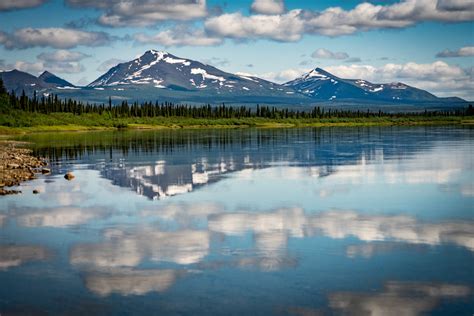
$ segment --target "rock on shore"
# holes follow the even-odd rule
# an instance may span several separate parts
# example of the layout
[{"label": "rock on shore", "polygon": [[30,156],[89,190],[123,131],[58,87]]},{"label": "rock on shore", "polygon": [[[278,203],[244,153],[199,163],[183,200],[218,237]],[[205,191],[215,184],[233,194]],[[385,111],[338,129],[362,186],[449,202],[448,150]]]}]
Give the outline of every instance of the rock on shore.
[{"label": "rock on shore", "polygon": [[0,142],[0,195],[22,193],[19,191],[6,189],[6,187],[16,186],[20,184],[21,182],[34,179],[36,173],[43,173],[42,168],[47,165],[46,161],[31,155],[32,150],[20,147],[22,143],[10,141]]}]

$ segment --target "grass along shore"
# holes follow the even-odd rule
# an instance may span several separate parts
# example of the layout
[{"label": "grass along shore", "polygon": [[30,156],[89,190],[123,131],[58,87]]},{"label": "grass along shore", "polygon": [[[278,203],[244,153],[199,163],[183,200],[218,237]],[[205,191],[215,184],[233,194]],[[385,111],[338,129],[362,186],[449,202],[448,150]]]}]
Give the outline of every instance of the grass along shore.
[{"label": "grass along shore", "polygon": [[181,117],[137,117],[113,118],[106,114],[87,113],[89,114],[55,113],[46,114],[13,110],[0,116],[0,134],[4,135],[42,132],[75,131],[111,130],[124,129],[150,129],[173,128],[233,128],[246,127],[269,128],[314,127],[343,126],[387,126],[410,125],[421,125],[474,124],[474,116],[386,116],[355,117],[311,118],[281,118],[277,119],[257,117],[233,118],[219,118],[213,119]]}]

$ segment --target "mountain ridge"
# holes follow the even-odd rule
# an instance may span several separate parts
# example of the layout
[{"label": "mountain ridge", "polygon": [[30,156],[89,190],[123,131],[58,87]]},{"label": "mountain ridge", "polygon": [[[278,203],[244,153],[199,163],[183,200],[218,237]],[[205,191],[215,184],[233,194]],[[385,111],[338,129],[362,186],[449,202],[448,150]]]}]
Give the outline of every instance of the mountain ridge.
[{"label": "mountain ridge", "polygon": [[86,86],[78,87],[46,70],[38,77],[16,70],[0,73],[8,90],[20,93],[24,90],[29,96],[35,92],[46,94],[54,93],[65,98],[76,98],[80,100],[94,102],[105,102],[110,96],[116,103],[122,100],[135,101],[153,101],[157,100],[187,103],[219,103],[282,104],[298,106],[316,105],[367,104],[388,106],[406,104],[418,105],[429,104],[463,104],[468,102],[458,97],[440,98],[427,91],[398,82],[380,84],[361,79],[344,79],[330,73],[321,68],[317,67],[301,76],[283,84],[276,83],[254,76],[230,73],[192,59],[178,57],[165,51],[147,50],[144,54],[130,61],[117,64]]}]

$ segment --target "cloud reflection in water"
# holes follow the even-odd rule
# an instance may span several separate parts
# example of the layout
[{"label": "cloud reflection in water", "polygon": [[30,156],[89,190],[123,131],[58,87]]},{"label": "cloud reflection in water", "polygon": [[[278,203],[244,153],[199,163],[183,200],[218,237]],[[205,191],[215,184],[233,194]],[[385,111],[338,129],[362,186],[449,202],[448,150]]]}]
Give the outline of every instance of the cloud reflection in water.
[{"label": "cloud reflection in water", "polygon": [[161,292],[165,291],[174,284],[178,277],[184,275],[186,271],[170,270],[141,270],[119,269],[113,269],[105,273],[93,273],[87,276],[85,280],[85,284],[88,289],[99,296],[107,296],[113,293],[116,293],[124,296],[133,295],[142,295],[151,292]]},{"label": "cloud reflection in water", "polygon": [[77,265],[88,265],[96,267],[134,267],[144,260],[148,259],[157,262],[162,262],[162,261],[185,265],[199,262],[208,254],[210,241],[209,232],[205,231],[191,230],[185,230],[173,232],[166,232],[160,231],[150,228],[143,228],[129,232],[117,229],[105,231],[105,235],[109,239],[101,243],[93,244],[80,244],[72,248],[70,256],[70,263]]},{"label": "cloud reflection in water", "polygon": [[27,262],[35,261],[39,261],[46,260],[49,255],[49,253],[47,249],[41,246],[23,245],[0,245],[0,270],[7,270],[13,267],[19,266]]},{"label": "cloud reflection in water", "polygon": [[403,315],[412,316],[423,314],[429,312],[439,304],[441,300],[466,298],[471,294],[471,290],[468,286],[452,284],[434,283],[408,282],[391,281],[386,283],[383,291],[375,293],[364,293],[344,292],[334,293],[329,295],[330,307],[350,315],[395,316]]}]

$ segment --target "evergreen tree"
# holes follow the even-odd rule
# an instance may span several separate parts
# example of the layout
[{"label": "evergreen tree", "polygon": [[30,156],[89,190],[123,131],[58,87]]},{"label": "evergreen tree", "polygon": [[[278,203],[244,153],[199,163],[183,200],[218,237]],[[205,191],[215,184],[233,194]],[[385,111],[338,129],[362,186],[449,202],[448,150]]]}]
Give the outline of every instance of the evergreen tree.
[{"label": "evergreen tree", "polygon": [[7,91],[2,78],[0,78],[0,95],[8,94],[7,93]]}]

